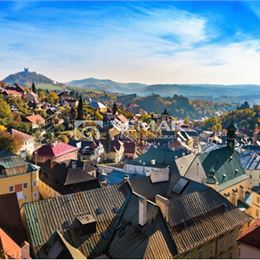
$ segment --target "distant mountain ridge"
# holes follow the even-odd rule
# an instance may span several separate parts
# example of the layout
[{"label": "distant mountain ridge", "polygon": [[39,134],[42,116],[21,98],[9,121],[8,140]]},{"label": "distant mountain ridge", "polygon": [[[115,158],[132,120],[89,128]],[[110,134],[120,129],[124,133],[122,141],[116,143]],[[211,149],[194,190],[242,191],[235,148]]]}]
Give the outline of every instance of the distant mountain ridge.
[{"label": "distant mountain ridge", "polygon": [[[202,99],[214,101],[235,102],[241,102],[247,100],[254,103],[260,103],[260,85],[240,84],[232,85],[210,84],[156,84],[150,85],[139,83],[123,83],[117,82],[107,79],[85,78],[87,79],[75,80],[66,83],[66,87],[78,87],[87,90],[95,90],[113,93],[128,94],[136,94],[140,96],[146,96],[154,94],[157,94],[163,97],[172,97],[175,95],[182,95],[194,99]],[[10,84],[16,83],[23,84],[30,84],[33,82],[40,84],[50,84],[54,85],[54,81],[51,79],[41,74],[34,72],[30,72],[26,67],[24,71],[13,74],[2,80]],[[229,97],[226,100],[225,97]]]},{"label": "distant mountain ridge", "polygon": [[18,72],[14,74],[12,74],[8,76],[1,81],[3,81],[10,84],[17,83],[23,85],[28,84],[32,84],[32,82],[39,83],[50,84],[54,84],[54,81],[51,79],[41,74],[39,74],[35,72],[30,72],[28,68],[24,68],[24,71]]},{"label": "distant mountain ridge", "polygon": [[87,89],[92,89],[110,92],[128,93],[136,93],[136,91],[140,91],[146,87],[147,85],[139,83],[121,83],[117,82],[107,79],[100,80],[100,79],[91,78],[87,78],[87,79],[78,80],[74,80],[67,83],[68,86],[72,86],[79,87]]}]

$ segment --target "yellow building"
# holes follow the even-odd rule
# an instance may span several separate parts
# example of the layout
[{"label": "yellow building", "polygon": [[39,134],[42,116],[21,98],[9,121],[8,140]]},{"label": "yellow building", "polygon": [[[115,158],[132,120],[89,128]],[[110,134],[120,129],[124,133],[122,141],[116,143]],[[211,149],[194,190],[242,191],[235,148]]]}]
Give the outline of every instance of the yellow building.
[{"label": "yellow building", "polygon": [[251,193],[247,201],[250,207],[246,210],[247,215],[248,214],[255,219],[260,219],[260,186],[256,186],[251,189]]},{"label": "yellow building", "polygon": [[40,180],[39,181],[39,192],[42,198],[44,199],[52,197],[60,196],[61,194],[59,193],[44,182]]},{"label": "yellow building", "polygon": [[9,152],[1,149],[0,154],[0,195],[10,193],[16,192],[18,201],[20,207],[25,203],[39,200],[38,183],[38,177],[39,167],[27,162],[20,157]]}]

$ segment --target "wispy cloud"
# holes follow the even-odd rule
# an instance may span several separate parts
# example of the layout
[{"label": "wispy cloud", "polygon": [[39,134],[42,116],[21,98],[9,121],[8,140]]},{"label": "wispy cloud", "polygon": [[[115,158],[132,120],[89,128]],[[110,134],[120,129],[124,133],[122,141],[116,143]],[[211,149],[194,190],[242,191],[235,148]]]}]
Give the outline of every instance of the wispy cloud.
[{"label": "wispy cloud", "polygon": [[257,37],[248,36],[248,32],[242,27],[227,29],[219,25],[221,19],[229,19],[223,14],[218,14],[218,20],[213,12],[199,12],[182,4],[181,6],[174,3],[162,4],[146,2],[142,3],[71,3],[46,3],[36,2],[22,7],[6,4],[0,13],[0,30],[1,36],[0,49],[0,59],[5,65],[5,70],[0,71],[0,77],[4,77],[8,73],[12,73],[26,66],[45,74],[59,81],[66,81],[90,76],[125,81],[138,81],[150,83],[160,82],[221,83],[238,83],[242,82],[255,83],[259,81],[257,68],[260,64],[259,45],[260,41]]}]

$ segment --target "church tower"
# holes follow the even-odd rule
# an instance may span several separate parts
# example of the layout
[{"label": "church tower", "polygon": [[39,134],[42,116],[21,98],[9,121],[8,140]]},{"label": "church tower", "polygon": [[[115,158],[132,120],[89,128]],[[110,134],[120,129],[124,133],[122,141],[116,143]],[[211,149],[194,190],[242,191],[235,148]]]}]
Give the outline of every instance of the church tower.
[{"label": "church tower", "polygon": [[232,150],[234,151],[235,146],[236,134],[237,129],[236,128],[233,122],[233,120],[229,126],[228,125],[227,132],[228,130],[227,135],[227,147],[228,147]]}]

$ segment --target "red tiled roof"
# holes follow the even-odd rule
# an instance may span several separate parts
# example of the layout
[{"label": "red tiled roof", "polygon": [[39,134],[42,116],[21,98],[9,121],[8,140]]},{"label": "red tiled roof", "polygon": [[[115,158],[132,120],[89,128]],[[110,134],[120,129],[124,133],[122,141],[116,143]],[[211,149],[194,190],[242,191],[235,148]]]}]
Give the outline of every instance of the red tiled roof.
[{"label": "red tiled roof", "polygon": [[238,239],[238,241],[252,246],[260,249],[260,219],[256,219],[248,228]]},{"label": "red tiled roof", "polygon": [[17,130],[13,129],[12,130],[12,135],[16,138],[24,142],[29,141],[27,140],[32,140],[33,138],[33,137]]},{"label": "red tiled roof", "polygon": [[0,243],[2,246],[2,248],[4,255],[8,256],[8,258],[21,259],[22,257],[22,251],[20,247],[5,233],[3,229],[0,228]]},{"label": "red tiled roof", "polygon": [[5,93],[8,95],[15,96],[21,96],[21,93],[18,92],[14,90],[9,90],[5,89],[4,92]]},{"label": "red tiled roof", "polygon": [[45,121],[44,118],[43,119],[40,115],[36,114],[37,115],[31,115],[26,117],[26,119],[32,123],[41,123]]},{"label": "red tiled roof", "polygon": [[60,142],[55,144],[49,145],[45,145],[41,147],[36,151],[39,157],[40,156],[50,156],[57,157],[65,154],[69,152],[75,151],[78,149],[75,147],[62,142]]}]

